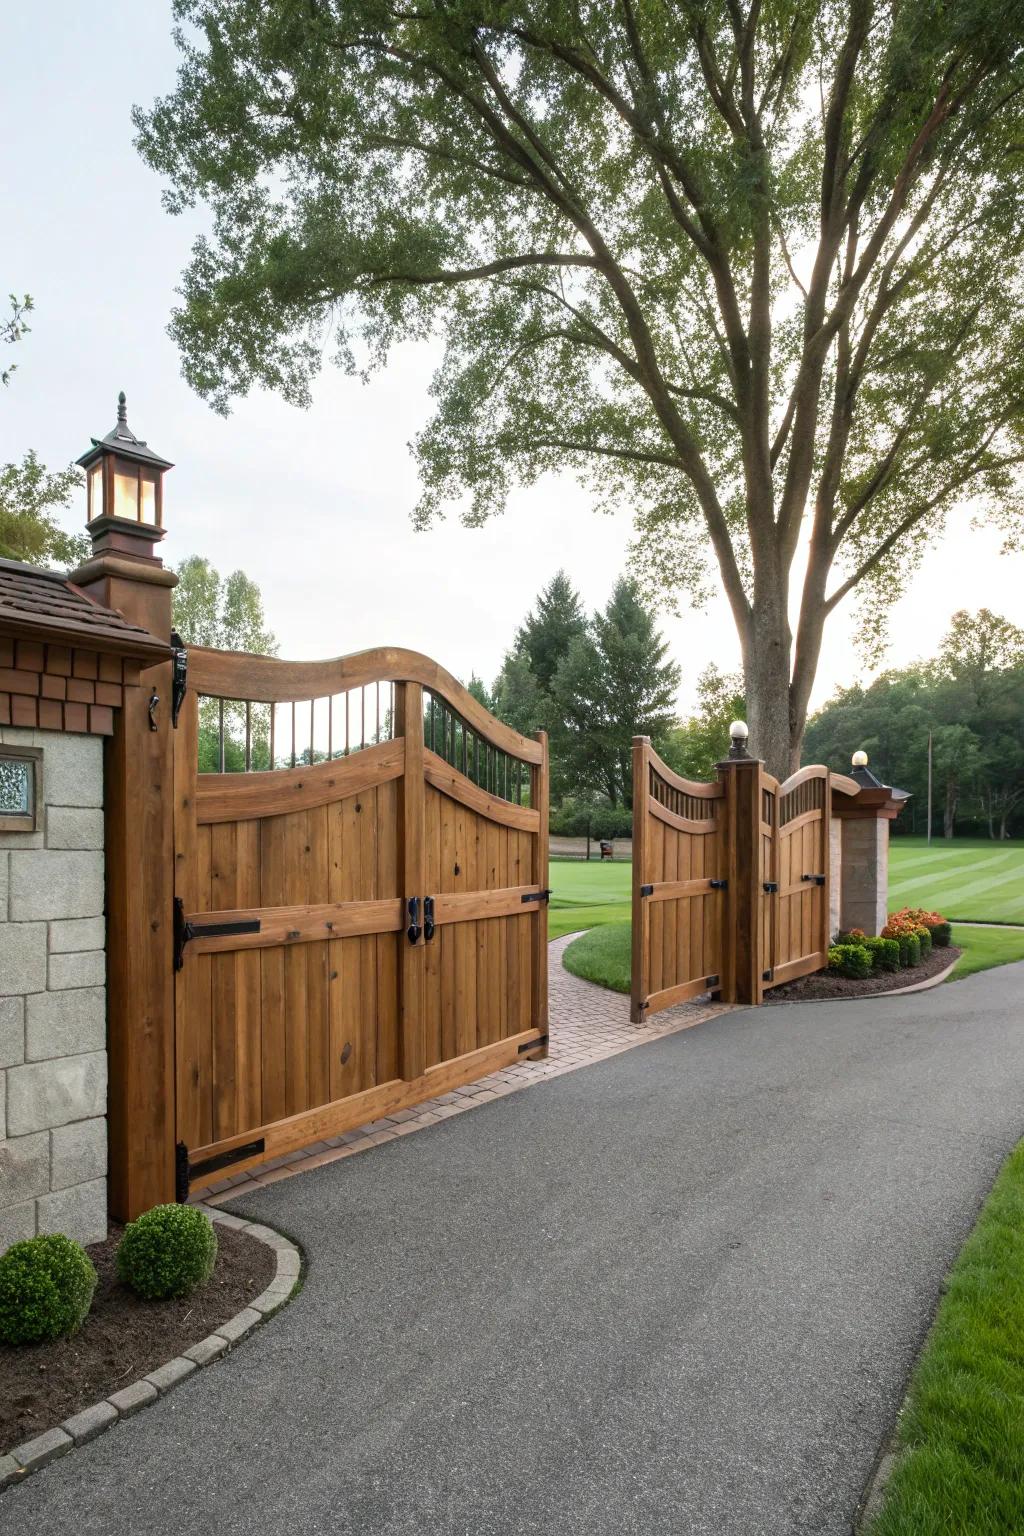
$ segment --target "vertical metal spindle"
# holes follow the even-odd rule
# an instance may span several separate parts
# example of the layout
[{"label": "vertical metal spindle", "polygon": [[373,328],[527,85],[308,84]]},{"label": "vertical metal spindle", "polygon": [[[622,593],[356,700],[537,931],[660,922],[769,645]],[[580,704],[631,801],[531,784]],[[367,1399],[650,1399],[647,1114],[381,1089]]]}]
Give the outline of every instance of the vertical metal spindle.
[{"label": "vertical metal spindle", "polygon": [[462,772],[464,776],[468,776],[468,744],[467,727],[464,719],[461,723],[462,755]]},{"label": "vertical metal spindle", "polygon": [[361,698],[361,728],[360,749],[365,748],[366,718],[366,689],[365,684],[360,688]]},{"label": "vertical metal spindle", "polygon": [[474,734],[474,782],[479,785],[480,781],[480,738],[478,734]]},{"label": "vertical metal spindle", "polygon": [[328,760],[333,760],[333,694],[328,697],[328,749],[327,754]]},{"label": "vertical metal spindle", "polygon": [[345,690],[345,740],[344,755],[347,756],[350,750],[350,690]]},{"label": "vertical metal spindle", "polygon": [[293,700],[291,704],[291,743],[290,764],[293,769],[296,765],[296,702]]},{"label": "vertical metal spindle", "polygon": [[245,773],[251,772],[251,701],[246,700],[245,705]]},{"label": "vertical metal spindle", "polygon": [[272,771],[275,766],[275,735],[276,703],[272,702],[270,705],[270,737],[269,741],[270,761],[269,766]]},{"label": "vertical metal spindle", "polygon": [[380,691],[380,683],[378,679],[375,684],[376,696],[376,733],[375,740],[378,744],[381,739]]},{"label": "vertical metal spindle", "polygon": [[224,701],[222,697],[218,702],[219,706],[219,772],[225,773],[225,750],[224,727]]}]

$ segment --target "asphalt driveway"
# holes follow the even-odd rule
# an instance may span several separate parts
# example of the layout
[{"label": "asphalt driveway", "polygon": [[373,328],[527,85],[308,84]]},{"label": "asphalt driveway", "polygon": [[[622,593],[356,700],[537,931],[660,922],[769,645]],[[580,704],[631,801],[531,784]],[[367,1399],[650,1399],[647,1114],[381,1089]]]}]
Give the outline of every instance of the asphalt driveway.
[{"label": "asphalt driveway", "polygon": [[337,1536],[628,1536],[768,1536],[791,1532],[847,1532],[881,1439],[888,1431],[945,1273],[1006,1153],[1024,1131],[1024,964],[908,998],[739,1011],[489,1104],[372,1151],[266,1189],[231,1208],[281,1227],[305,1246],[309,1265],[304,1291],[286,1311],[232,1354],[141,1414],[0,1498],[0,1529],[8,1536],[56,1532],[190,1536],[333,1533]]}]

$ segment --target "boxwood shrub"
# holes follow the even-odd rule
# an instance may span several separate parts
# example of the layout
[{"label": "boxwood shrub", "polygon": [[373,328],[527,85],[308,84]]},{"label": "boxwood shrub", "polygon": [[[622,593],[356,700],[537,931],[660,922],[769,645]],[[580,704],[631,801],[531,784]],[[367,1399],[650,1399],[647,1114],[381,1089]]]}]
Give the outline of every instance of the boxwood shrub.
[{"label": "boxwood shrub", "polygon": [[97,1282],[97,1272],[83,1247],[63,1234],[49,1234],[14,1243],[0,1259],[0,1342],[16,1345],[52,1340],[75,1332],[88,1314]]},{"label": "boxwood shrub", "polygon": [[860,980],[869,977],[872,967],[872,956],[862,942],[857,943],[837,944],[829,948],[828,953],[829,969],[849,979]]},{"label": "boxwood shrub", "polygon": [[208,1216],[194,1206],[167,1204],[154,1207],[126,1226],[117,1251],[117,1270],[119,1278],[145,1299],[159,1300],[183,1296],[207,1282],[212,1274],[217,1252],[217,1238]]},{"label": "boxwood shrub", "polygon": [[922,960],[926,959],[932,950],[933,944],[932,936],[927,926],[922,925],[918,932],[917,936],[919,940],[921,957]]}]

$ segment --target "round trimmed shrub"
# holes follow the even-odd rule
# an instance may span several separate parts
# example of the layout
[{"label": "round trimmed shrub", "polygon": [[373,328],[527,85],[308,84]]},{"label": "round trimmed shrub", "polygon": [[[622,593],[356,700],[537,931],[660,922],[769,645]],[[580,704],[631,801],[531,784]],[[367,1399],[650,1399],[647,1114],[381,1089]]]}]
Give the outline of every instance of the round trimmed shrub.
[{"label": "round trimmed shrub", "polygon": [[[907,958],[902,963],[909,968],[915,967],[920,964],[922,956],[921,949],[921,942],[917,934],[908,934],[906,938],[906,950]],[[901,961],[902,959],[902,940],[901,942]]]},{"label": "round trimmed shrub", "polygon": [[861,944],[838,944],[831,947],[828,952],[829,969],[849,979],[858,980],[866,979],[870,974],[872,966],[871,953]]},{"label": "round trimmed shrub", "polygon": [[950,923],[944,919],[938,922],[926,924],[931,935],[933,947],[948,947],[952,941],[952,928]]},{"label": "round trimmed shrub", "polygon": [[217,1252],[217,1237],[207,1215],[192,1205],[165,1204],[154,1207],[127,1225],[117,1250],[117,1270],[119,1278],[145,1299],[160,1300],[183,1296],[207,1282],[212,1274]]},{"label": "round trimmed shrub", "polygon": [[900,949],[899,944],[896,940],[879,937],[874,940],[872,948],[872,957],[874,966],[877,970],[887,972],[897,972],[900,968]]},{"label": "round trimmed shrub", "polygon": [[16,1243],[0,1258],[0,1342],[16,1345],[55,1339],[76,1332],[88,1314],[98,1279],[97,1271],[82,1246],[62,1234],[49,1234]]},{"label": "round trimmed shrub", "polygon": [[932,951],[933,943],[932,936],[927,926],[922,925],[917,931],[917,936],[919,940],[922,960],[928,957]]}]

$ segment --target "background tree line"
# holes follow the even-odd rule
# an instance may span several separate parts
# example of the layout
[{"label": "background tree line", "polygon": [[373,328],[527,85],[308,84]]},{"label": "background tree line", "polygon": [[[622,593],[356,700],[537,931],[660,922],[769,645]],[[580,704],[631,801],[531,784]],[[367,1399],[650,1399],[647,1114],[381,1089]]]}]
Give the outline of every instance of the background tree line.
[{"label": "background tree line", "polygon": [[927,830],[927,748],[929,731],[933,741],[933,833],[989,836],[995,840],[1024,835],[1024,631],[984,608],[977,613],[957,612],[935,658],[883,673],[870,684],[843,688],[808,724],[805,748],[806,761],[824,761],[837,770],[848,766],[851,743],[868,751],[872,769],[883,781],[910,790],[914,799],[894,827],[898,833]]}]

